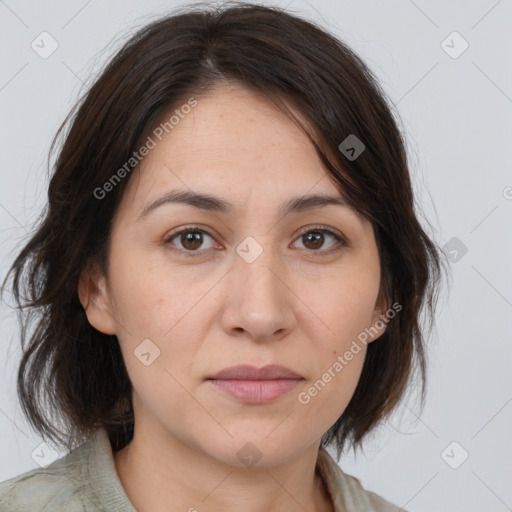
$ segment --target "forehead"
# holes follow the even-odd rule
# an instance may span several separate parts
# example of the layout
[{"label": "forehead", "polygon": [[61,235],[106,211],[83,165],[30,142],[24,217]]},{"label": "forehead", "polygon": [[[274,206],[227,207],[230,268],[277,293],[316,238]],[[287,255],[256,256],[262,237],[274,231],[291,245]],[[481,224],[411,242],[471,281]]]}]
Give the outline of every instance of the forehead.
[{"label": "forehead", "polygon": [[[260,197],[262,203],[276,203],[276,209],[285,197],[319,193],[341,196],[340,192],[329,177],[306,133],[287,115],[261,94],[238,86],[222,86],[205,96],[195,96],[197,104],[164,134],[137,168],[125,194],[125,203],[137,208],[140,213],[149,199],[154,199],[166,191],[175,188],[206,191],[216,196],[228,197],[237,205],[245,202],[246,197]],[[304,123],[304,119],[297,110],[292,111]],[[178,109],[179,104],[169,113],[169,117]]]},{"label": "forehead", "polygon": [[[205,96],[197,98],[197,104],[165,137],[152,156],[171,156],[176,161],[192,161],[196,159],[214,164],[234,163],[240,168],[263,166],[267,165],[276,166],[275,158],[280,154],[283,166],[292,160],[295,166],[305,158],[307,163],[301,167],[312,167],[311,163],[319,164],[315,151],[307,136],[297,124],[261,93],[235,86],[221,86]],[[296,110],[293,114],[301,116]]]}]

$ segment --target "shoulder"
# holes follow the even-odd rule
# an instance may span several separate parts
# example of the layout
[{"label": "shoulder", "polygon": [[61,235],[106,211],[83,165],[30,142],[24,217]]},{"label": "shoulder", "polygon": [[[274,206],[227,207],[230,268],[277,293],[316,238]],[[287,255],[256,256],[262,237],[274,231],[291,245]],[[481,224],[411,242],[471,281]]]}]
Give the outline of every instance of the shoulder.
[{"label": "shoulder", "polygon": [[359,479],[344,472],[325,449],[320,449],[318,459],[317,465],[320,472],[333,501],[336,511],[341,510],[349,512],[356,512],[362,510],[366,512],[407,512],[406,510],[392,503],[375,493],[364,488],[364,487]]},{"label": "shoulder", "polygon": [[353,507],[360,501],[364,501],[365,505],[367,502],[370,508],[365,508],[364,510],[379,512],[408,512],[402,508],[388,501],[381,496],[369,490],[365,489],[359,479],[351,475],[343,473],[346,485],[346,487],[351,490],[348,494],[350,501],[354,503]]},{"label": "shoulder", "polygon": [[84,476],[86,451],[83,447],[79,447],[63,457],[55,461],[47,467],[32,470],[0,483],[0,512],[20,512],[24,511],[39,512],[84,512],[101,510],[88,491],[87,480]]}]

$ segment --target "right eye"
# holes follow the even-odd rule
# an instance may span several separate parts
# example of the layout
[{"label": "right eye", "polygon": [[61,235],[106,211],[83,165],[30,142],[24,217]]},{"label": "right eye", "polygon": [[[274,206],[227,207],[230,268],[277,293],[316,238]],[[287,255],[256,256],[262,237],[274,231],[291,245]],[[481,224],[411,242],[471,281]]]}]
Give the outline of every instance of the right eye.
[{"label": "right eye", "polygon": [[[213,240],[213,236],[203,229],[196,226],[188,226],[188,227],[180,229],[169,234],[165,241],[165,245],[171,245],[170,249],[179,251],[183,253],[187,256],[196,256],[193,253],[205,252],[197,250],[205,243],[205,236]],[[174,240],[176,240],[181,246],[176,247]],[[206,248],[206,250],[212,248],[211,246]]]}]

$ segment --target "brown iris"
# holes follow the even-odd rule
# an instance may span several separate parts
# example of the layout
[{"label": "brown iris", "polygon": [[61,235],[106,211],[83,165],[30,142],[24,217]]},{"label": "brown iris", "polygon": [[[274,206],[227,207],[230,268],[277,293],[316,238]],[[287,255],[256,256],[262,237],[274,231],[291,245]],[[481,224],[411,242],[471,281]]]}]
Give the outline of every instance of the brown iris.
[{"label": "brown iris", "polygon": [[[317,249],[321,247],[323,245],[324,241],[324,234],[318,231],[314,231],[303,235],[303,238],[308,241],[306,243],[305,241],[305,246],[309,249]],[[313,247],[307,247],[309,242],[313,243]]]},{"label": "brown iris", "polygon": [[197,231],[182,233],[181,236],[181,241],[185,249],[191,250],[198,249],[202,245],[203,241],[203,234]]}]

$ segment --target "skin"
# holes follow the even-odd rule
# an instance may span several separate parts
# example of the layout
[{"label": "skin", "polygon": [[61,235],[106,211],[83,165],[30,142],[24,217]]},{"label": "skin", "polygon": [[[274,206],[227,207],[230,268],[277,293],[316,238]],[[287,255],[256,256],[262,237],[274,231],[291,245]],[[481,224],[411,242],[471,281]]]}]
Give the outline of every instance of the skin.
[{"label": "skin", "polygon": [[[114,218],[107,273],[83,271],[78,290],[90,324],[101,332],[117,335],[133,388],[135,427],[133,442],[114,455],[115,467],[130,500],[139,511],[232,511],[263,512],[307,510],[321,512],[334,510],[315,468],[321,438],[347,407],[360,377],[366,346],[306,406],[298,401],[298,394],[318,380],[364,329],[373,325],[387,308],[379,300],[380,265],[373,227],[349,208],[330,205],[280,218],[277,208],[289,198],[318,192],[341,197],[302,130],[263,96],[235,85],[219,87],[199,102],[145,158],[132,175]],[[268,404],[245,404],[221,392],[205,380],[229,365],[250,364],[259,367],[272,363],[284,365],[303,376],[303,384]],[[186,204],[164,204],[138,222],[142,209],[169,190],[177,188],[202,192],[223,198],[235,205],[233,214],[203,211]],[[251,264],[239,256],[235,248],[250,235],[264,250]],[[151,340],[161,354],[146,367],[133,352],[145,338]],[[312,242],[302,231],[318,232],[314,224],[321,224],[342,235],[351,246],[341,248],[331,234]],[[207,231],[198,243],[183,236],[167,241],[172,230],[196,224]],[[262,457],[253,467],[246,467],[236,454],[248,441],[256,446]]]}]

